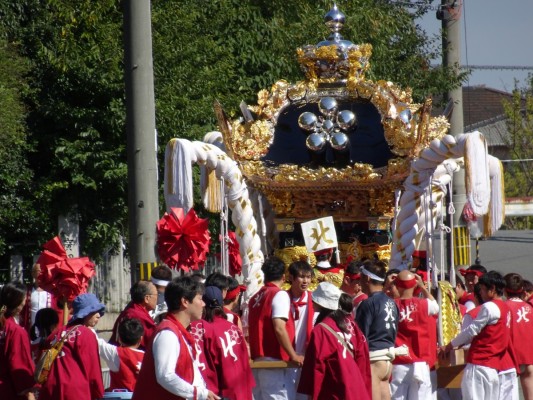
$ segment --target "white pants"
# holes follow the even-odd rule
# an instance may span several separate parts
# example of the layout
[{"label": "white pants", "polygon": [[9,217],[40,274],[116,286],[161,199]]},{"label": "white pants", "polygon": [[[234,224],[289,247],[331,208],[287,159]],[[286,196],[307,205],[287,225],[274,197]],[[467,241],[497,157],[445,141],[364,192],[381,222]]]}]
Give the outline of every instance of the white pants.
[{"label": "white pants", "polygon": [[499,399],[504,400],[519,400],[519,396],[518,379],[516,370],[513,368],[499,373],[500,392]]},{"label": "white pants", "polygon": [[463,400],[499,400],[500,385],[498,373],[496,369],[468,363],[465,367],[461,384],[461,388]]},{"label": "white pants", "polygon": [[295,380],[296,376],[289,367],[282,369],[252,369],[256,384],[253,393],[254,400],[295,400],[296,396],[296,385]]},{"label": "white pants", "polygon": [[419,362],[412,364],[405,364],[393,365],[392,374],[392,379],[390,384],[391,390],[391,399],[396,400],[422,400],[435,398],[432,390],[429,366],[424,362]]}]

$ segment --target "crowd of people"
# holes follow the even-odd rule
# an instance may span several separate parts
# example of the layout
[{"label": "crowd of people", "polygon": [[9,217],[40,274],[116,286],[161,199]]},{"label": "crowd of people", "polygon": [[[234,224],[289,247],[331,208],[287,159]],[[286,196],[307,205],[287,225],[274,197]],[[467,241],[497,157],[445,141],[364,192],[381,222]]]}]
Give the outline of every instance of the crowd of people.
[{"label": "crowd of people", "polygon": [[[95,328],[105,311],[105,305],[91,293],[80,294],[69,304],[71,317],[64,327],[54,299],[35,284],[30,287],[17,283],[7,283],[0,290],[0,399],[91,400],[104,398],[114,391],[128,392],[134,400],[155,399],[317,399],[362,400],[462,398],[467,399],[517,399],[520,385],[525,399],[533,399],[533,352],[531,306],[532,284],[514,272],[505,276],[476,264],[460,272],[455,290],[464,321],[460,333],[448,343],[438,348],[437,330],[438,303],[428,286],[427,271],[423,263],[409,270],[388,269],[386,263],[376,259],[351,262],[345,266],[340,287],[327,279],[329,259],[314,269],[307,261],[296,261],[287,266],[278,257],[268,257],[263,264],[264,285],[242,307],[242,294],[245,289],[235,278],[216,272],[206,277],[199,273],[176,277],[167,266],[155,267],[149,281],[141,280],[131,286],[130,302],[117,318],[109,341],[98,337]],[[443,361],[452,349],[468,348],[460,392],[436,388],[436,372],[439,356]],[[42,383],[36,383],[36,365],[45,351],[61,343]],[[110,372],[110,385],[104,389],[101,361],[106,363]],[[313,292],[309,290],[316,268],[320,268],[321,281]],[[290,289],[281,289],[288,281]]]}]

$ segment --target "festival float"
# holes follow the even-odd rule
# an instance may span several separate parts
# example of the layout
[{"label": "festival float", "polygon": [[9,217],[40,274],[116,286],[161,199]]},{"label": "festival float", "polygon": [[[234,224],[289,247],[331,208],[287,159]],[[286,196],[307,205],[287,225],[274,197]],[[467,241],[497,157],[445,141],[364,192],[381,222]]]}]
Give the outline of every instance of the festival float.
[{"label": "festival float", "polygon": [[[297,57],[305,76],[304,80],[294,83],[280,80],[257,94],[257,105],[240,104],[242,117],[230,120],[220,104],[214,103],[220,131],[207,133],[203,141],[190,141],[178,138],[170,140],[166,147],[164,187],[167,211],[178,208],[187,213],[193,206],[192,167],[197,164],[202,171],[201,190],[205,208],[221,214],[222,246],[227,254],[229,216],[233,223],[242,261],[242,276],[246,285],[245,302],[263,285],[261,266],[265,254],[276,254],[288,264],[305,256],[313,265],[316,257],[305,248],[300,224],[332,216],[338,240],[340,262],[365,257],[378,257],[387,261],[390,268],[408,269],[414,250],[426,250],[431,283],[440,287],[440,302],[443,311],[439,326],[439,343],[448,343],[457,331],[458,310],[454,305],[453,281],[455,274],[450,273],[452,283],[444,282],[444,273],[455,272],[455,266],[434,260],[432,239],[454,228],[444,224],[446,214],[454,213],[453,204],[446,204],[446,194],[451,191],[454,174],[464,168],[468,209],[471,215],[484,220],[484,234],[489,237],[503,222],[503,178],[501,162],[487,153],[487,144],[481,132],[475,132],[452,136],[447,134],[449,123],[444,116],[431,116],[431,99],[421,104],[413,103],[411,88],[402,88],[387,80],[372,81],[364,76],[371,67],[372,45],[355,44],[341,37],[345,16],[335,6],[325,15],[325,24],[331,33],[326,41],[297,48]],[[342,277],[321,277],[341,284]],[[323,232],[316,231],[316,241],[324,239]]]}]

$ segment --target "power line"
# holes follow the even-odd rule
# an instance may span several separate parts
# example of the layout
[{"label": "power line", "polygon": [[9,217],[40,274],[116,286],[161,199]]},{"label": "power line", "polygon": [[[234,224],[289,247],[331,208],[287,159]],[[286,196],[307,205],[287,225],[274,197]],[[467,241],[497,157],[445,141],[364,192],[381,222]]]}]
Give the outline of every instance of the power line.
[{"label": "power line", "polygon": [[442,9],[443,8],[442,4],[437,6],[431,5],[424,1],[406,1],[398,0],[396,1],[390,1],[387,3],[391,4],[405,6],[411,8],[419,8],[417,9],[423,8],[428,10],[432,10],[437,11]]},{"label": "power line", "polygon": [[[501,65],[461,65],[460,68],[464,70],[520,70],[533,70],[533,66],[517,66],[509,65],[511,66]],[[431,64],[431,67],[437,68],[443,66],[440,64]]]},{"label": "power line", "polygon": [[462,68],[461,69],[473,70],[471,69],[484,70],[533,70],[533,66],[514,66],[492,65],[464,65],[460,67]]}]

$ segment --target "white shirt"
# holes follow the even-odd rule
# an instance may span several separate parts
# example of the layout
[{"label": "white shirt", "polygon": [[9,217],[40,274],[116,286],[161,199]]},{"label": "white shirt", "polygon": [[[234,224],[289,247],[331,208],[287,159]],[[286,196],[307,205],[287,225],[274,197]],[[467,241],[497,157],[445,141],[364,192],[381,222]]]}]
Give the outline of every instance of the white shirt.
[{"label": "white shirt", "polygon": [[428,302],[428,315],[437,315],[439,312],[439,306],[437,301],[433,299],[433,300],[428,298],[427,300]]},{"label": "white shirt", "polygon": [[[297,307],[299,308],[299,319],[294,321],[295,327],[295,350],[297,354],[301,355],[305,355],[305,348],[307,337],[307,328],[308,308],[308,304]],[[310,299],[309,297],[309,293],[306,291],[302,300],[303,301],[309,303]],[[293,301],[298,301],[300,298],[293,298]]]},{"label": "white shirt", "polygon": [[37,311],[43,308],[51,307],[51,294],[43,290],[33,288],[31,294],[30,302],[31,302],[31,312],[30,316],[31,318],[31,325],[34,325]]},{"label": "white shirt", "polygon": [[[156,335],[153,342],[153,354],[155,366],[155,374],[157,382],[165,389],[171,393],[184,398],[188,400],[192,400],[194,396],[194,388],[196,387],[198,400],[206,400],[208,395],[208,390],[196,363],[193,359],[194,376],[192,385],[187,382],[175,373],[178,358],[181,350],[178,338],[174,333],[168,330],[163,330]],[[187,344],[187,350],[192,358],[193,358],[191,349]]]},{"label": "white shirt", "polygon": [[291,303],[289,295],[286,291],[281,290],[273,296],[272,305],[272,319],[277,318],[281,318],[287,320],[289,319],[290,310],[291,306]]},{"label": "white shirt", "polygon": [[473,301],[469,300],[465,302],[465,305],[464,303],[467,312],[475,308],[476,306],[476,305]]},{"label": "white shirt", "polygon": [[483,304],[476,318],[457,335],[451,342],[454,347],[462,346],[462,345],[470,343],[474,337],[478,335],[485,326],[496,324],[501,316],[499,307],[493,302],[490,301]]}]

